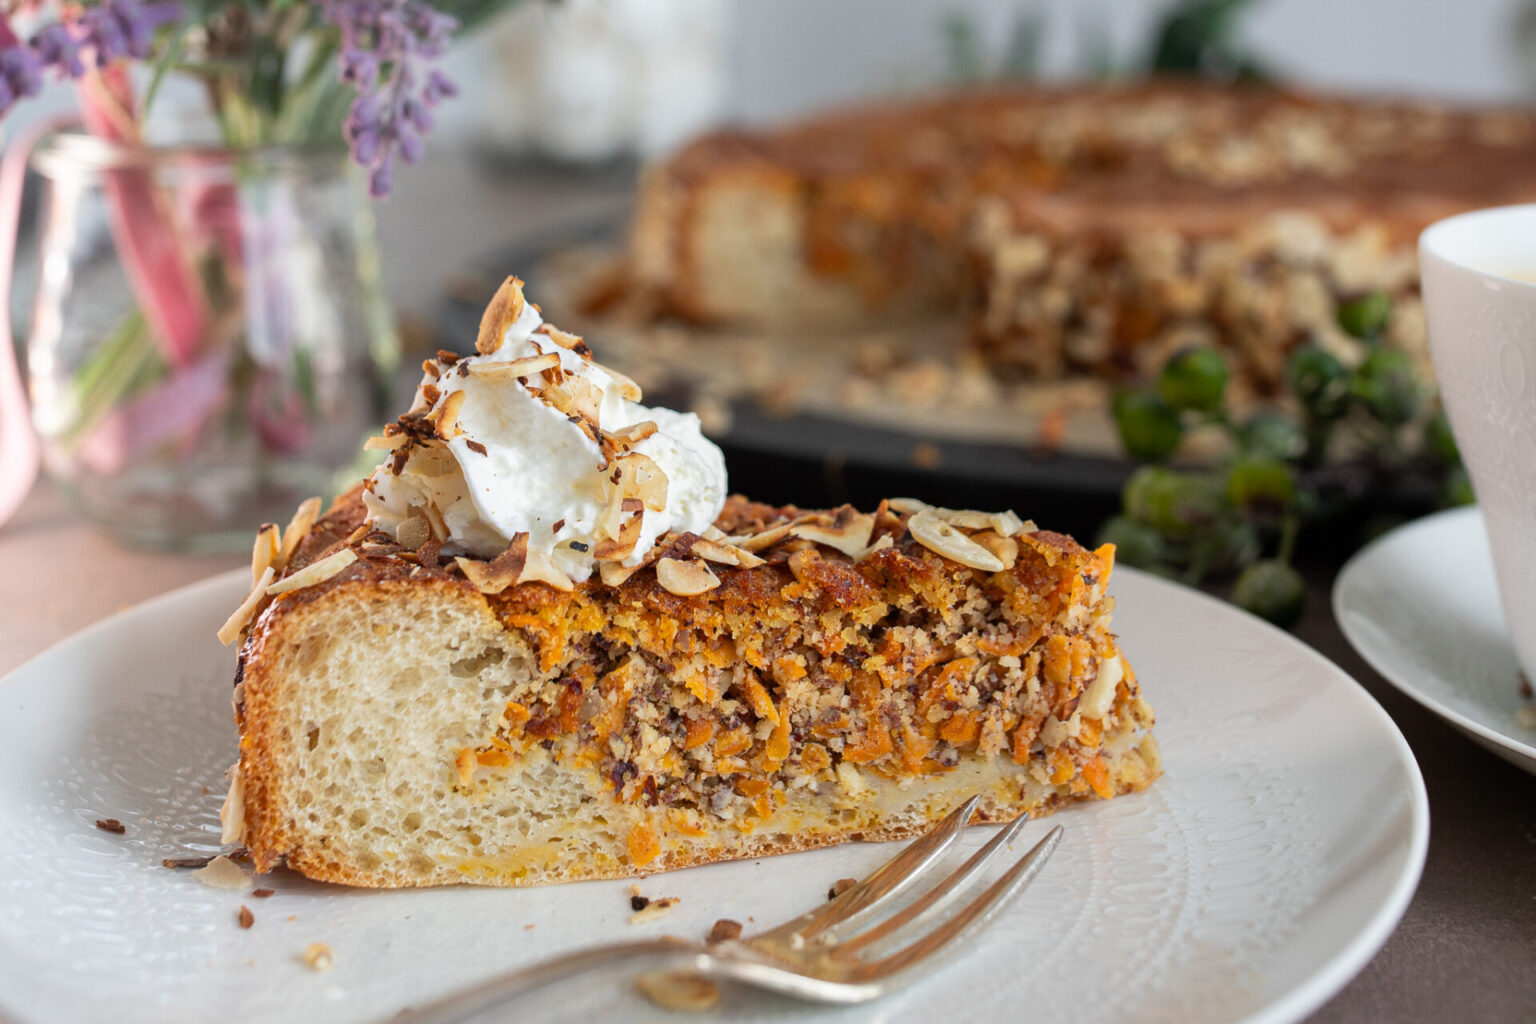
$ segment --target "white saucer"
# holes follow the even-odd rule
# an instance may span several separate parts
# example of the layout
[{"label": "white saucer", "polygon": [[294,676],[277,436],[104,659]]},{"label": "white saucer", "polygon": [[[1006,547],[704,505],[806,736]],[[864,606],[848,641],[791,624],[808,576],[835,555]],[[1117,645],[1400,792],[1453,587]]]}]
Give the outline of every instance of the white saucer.
[{"label": "white saucer", "polygon": [[[240,570],[144,604],[68,639],[0,681],[0,1017],[10,1022],[372,1022],[516,966],[581,946],[668,933],[699,937],[721,916],[757,929],[821,902],[833,880],[867,874],[891,849],[866,843],[656,875],[639,883],[647,896],[679,896],[679,907],[654,925],[631,927],[628,881],[518,889],[359,890],[310,882],[284,870],[262,878],[272,897],[209,889],[161,860],[217,848],[223,771],[237,751],[229,700],[234,657],[212,635],[250,583]],[[861,1011],[806,1007],[732,988],[709,1020],[784,1022],[954,1019],[1098,1022],[1185,1021],[1278,1024],[1300,1020],[1334,994],[1380,949],[1414,894],[1427,847],[1429,809],[1413,753],[1384,712],[1351,677],[1291,636],[1210,597],[1132,570],[1115,572],[1115,625],[1156,712],[1166,774],[1144,793],[1074,807],[1025,828],[1020,849],[1059,822],[1066,837],[1037,880],[981,938],[931,978]],[[575,980],[496,1017],[526,1024],[543,1021],[664,1019],[666,1014],[636,997],[626,972]],[[300,958],[312,941],[332,946],[335,969],[316,974]],[[124,835],[104,833],[92,823],[110,816],[125,825]],[[962,841],[971,850],[992,832],[978,827]],[[236,924],[242,903],[255,913],[250,930]]]},{"label": "white saucer", "polygon": [[1502,758],[1536,775],[1536,731],[1519,726],[1514,715],[1524,702],[1519,693],[1519,666],[1501,609],[1492,558],[1480,510],[1469,508],[1444,512],[1410,523],[1381,537],[1354,556],[1339,575],[1333,590],[1334,613],[1345,635],[1361,656],[1392,684]]}]

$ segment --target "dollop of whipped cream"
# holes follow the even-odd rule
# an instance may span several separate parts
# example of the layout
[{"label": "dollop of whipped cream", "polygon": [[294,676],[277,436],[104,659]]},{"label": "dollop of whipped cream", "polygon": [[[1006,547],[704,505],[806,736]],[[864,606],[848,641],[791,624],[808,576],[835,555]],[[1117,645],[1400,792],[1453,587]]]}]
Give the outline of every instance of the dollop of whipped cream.
[{"label": "dollop of whipped cream", "polygon": [[509,277],[486,312],[474,356],[429,360],[411,410],[369,446],[392,452],[365,483],[364,499],[371,525],[412,548],[435,536],[443,553],[489,560],[515,550],[521,579],[539,579],[559,585],[588,579],[600,562],[635,567],[668,531],[705,533],[722,510],[728,488],[722,452],[703,436],[697,415],[641,405],[639,388],[625,377],[596,363],[583,340],[544,323],[539,308],[524,299],[521,281]]}]

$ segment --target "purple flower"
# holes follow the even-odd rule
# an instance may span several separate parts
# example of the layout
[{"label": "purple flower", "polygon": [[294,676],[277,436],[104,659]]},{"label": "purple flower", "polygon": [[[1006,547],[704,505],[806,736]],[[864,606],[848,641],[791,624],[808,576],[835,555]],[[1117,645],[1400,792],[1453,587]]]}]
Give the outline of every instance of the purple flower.
[{"label": "purple flower", "polygon": [[41,89],[43,62],[35,52],[22,44],[0,50],[0,113],[4,112],[17,100],[34,95]]},{"label": "purple flower", "polygon": [[324,0],[325,18],[339,30],[341,45],[339,79],[359,90],[343,129],[355,161],[369,170],[370,193],[378,199],[387,196],[392,186],[394,161],[414,162],[421,156],[423,138],[435,122],[428,108],[459,91],[440,71],[424,66],[443,53],[459,22],[422,0]]},{"label": "purple flower", "polygon": [[89,54],[91,66],[104,67],[118,59],[149,57],[158,29],[181,19],[182,4],[171,1],[146,3],[141,0],[106,0],[85,10],[75,21],[44,24],[28,42],[0,47],[0,115],[20,99],[36,94],[41,88],[44,72],[51,71],[66,78],[79,78],[88,67],[81,54]]}]

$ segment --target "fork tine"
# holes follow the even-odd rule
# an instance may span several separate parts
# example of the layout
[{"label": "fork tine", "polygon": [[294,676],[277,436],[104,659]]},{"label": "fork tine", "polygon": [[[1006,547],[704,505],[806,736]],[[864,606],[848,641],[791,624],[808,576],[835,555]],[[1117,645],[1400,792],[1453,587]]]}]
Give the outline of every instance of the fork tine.
[{"label": "fork tine", "polygon": [[1059,842],[1062,834],[1061,826],[1057,826],[972,902],[933,931],[888,956],[865,963],[857,973],[858,980],[887,979],[931,959],[935,953],[956,939],[972,935],[988,923],[1036,876]]},{"label": "fork tine", "polygon": [[864,912],[884,898],[900,891],[938,859],[962,833],[981,798],[973,796],[920,838],[908,846],[861,882],[820,907],[752,938],[753,943],[770,943],[789,940],[795,934],[806,940],[829,927]]},{"label": "fork tine", "polygon": [[999,851],[1012,842],[1029,819],[1029,814],[1023,814],[1004,827],[988,842],[956,870],[902,910],[872,927],[850,938],[838,941],[832,948],[832,956],[843,956],[863,948],[921,919],[928,912],[937,910],[958,890],[965,881],[991,861]]}]

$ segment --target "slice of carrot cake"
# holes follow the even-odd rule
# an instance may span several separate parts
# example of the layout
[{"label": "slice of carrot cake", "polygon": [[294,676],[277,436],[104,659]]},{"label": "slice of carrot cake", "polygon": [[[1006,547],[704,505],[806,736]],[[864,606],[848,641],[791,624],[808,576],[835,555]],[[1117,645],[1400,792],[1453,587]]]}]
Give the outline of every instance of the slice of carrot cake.
[{"label": "slice of carrot cake", "polygon": [[518,885],[607,877],[917,833],[972,794],[981,794],[980,820],[997,821],[1142,789],[1160,772],[1150,710],[1110,628],[1112,548],[1091,551],[1006,512],[951,511],[908,500],[883,501],[874,511],[778,509],[726,494],[723,460],[691,416],[641,406],[635,385],[594,363],[584,342],[546,324],[510,278],[487,312],[474,355],[430,360],[414,406],[371,445],[389,450],[381,468],[319,518],[315,501],[284,532],[268,526],[257,539],[252,592],[221,635],[241,642],[235,701],[241,748],[225,810],[226,839],[244,841],[261,871],[282,863],[315,878],[374,887],[471,882]]}]

